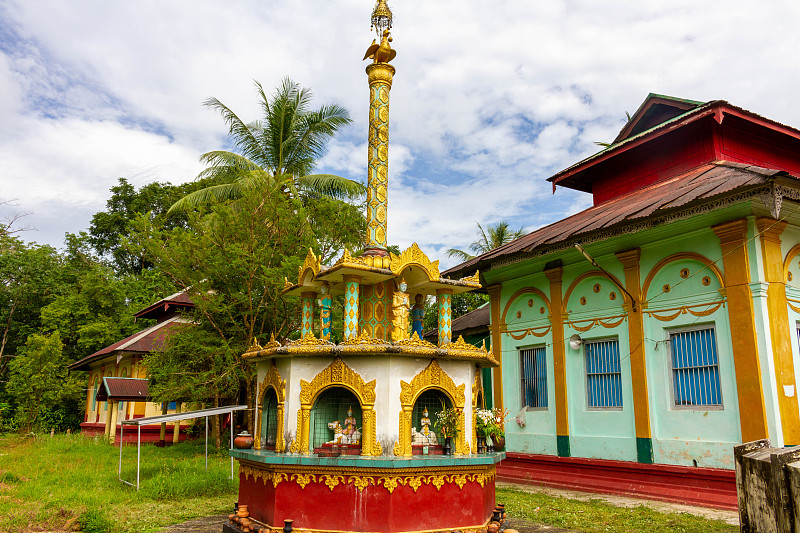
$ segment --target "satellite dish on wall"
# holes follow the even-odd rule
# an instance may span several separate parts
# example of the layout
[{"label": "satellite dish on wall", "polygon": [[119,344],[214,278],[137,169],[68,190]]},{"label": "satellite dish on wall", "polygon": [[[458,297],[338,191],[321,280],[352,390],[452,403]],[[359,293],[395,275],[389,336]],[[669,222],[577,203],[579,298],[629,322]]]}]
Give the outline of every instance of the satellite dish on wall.
[{"label": "satellite dish on wall", "polygon": [[569,342],[570,346],[573,350],[577,350],[581,347],[583,342],[581,338],[578,334],[575,334],[570,337]]}]

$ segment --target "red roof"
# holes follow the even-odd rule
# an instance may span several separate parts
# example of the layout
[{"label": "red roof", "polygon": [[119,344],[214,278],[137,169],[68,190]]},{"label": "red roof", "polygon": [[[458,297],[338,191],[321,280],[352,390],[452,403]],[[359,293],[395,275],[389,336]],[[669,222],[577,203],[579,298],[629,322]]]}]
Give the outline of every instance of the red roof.
[{"label": "red roof", "polygon": [[171,295],[156,302],[134,314],[135,318],[141,318],[160,319],[171,312],[176,312],[180,310],[187,309],[194,307],[194,303],[185,290]]},{"label": "red roof", "polygon": [[774,177],[783,176],[796,182],[797,178],[785,172],[735,163],[717,161],[697,168],[672,178],[609,200],[537,230],[512,242],[476,257],[444,272],[443,276],[458,276],[478,270],[485,271],[493,261],[515,255],[542,255],[556,248],[563,248],[565,241],[580,242],[591,235],[657,218],[662,215],[672,214],[729,194],[762,186]]},{"label": "red roof", "polygon": [[160,350],[163,346],[166,336],[177,328],[185,326],[188,322],[177,315],[148,328],[144,329],[98,351],[75,362],[67,367],[71,370],[89,370],[89,364],[105,356],[115,352],[136,353],[145,353]]},{"label": "red roof", "polygon": [[149,384],[147,379],[104,377],[97,394],[97,401],[115,400],[122,401],[140,401],[149,399]]}]

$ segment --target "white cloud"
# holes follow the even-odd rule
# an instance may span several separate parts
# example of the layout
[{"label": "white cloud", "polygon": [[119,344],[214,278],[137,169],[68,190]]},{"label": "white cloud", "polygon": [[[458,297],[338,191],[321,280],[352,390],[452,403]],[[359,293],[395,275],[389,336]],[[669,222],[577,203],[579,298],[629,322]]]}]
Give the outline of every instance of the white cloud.
[{"label": "white cloud", "polygon": [[[800,126],[800,108],[793,104],[800,81],[800,38],[793,26],[800,17],[800,2],[759,3],[731,0],[722,9],[715,3],[681,0],[665,3],[614,0],[600,3],[505,1],[492,4],[470,0],[455,3],[406,0],[389,2],[395,13],[396,77],[392,88],[389,240],[405,246],[416,240],[429,252],[448,247],[465,248],[475,237],[475,220],[487,223],[507,218],[532,230],[591,202],[588,196],[561,190],[552,198],[546,177],[599,149],[592,142],[613,140],[624,121],[624,111],[633,112],[650,91],[699,100],[723,99],[791,125]],[[10,36],[0,43],[0,174],[4,196],[18,196],[23,210],[35,211],[40,232],[31,239],[51,234],[59,245],[62,232],[86,229],[90,215],[103,206],[110,186],[122,175],[139,184],[155,179],[184,181],[196,175],[199,154],[224,146],[224,125],[218,116],[201,106],[205,97],[216,96],[247,121],[259,115],[252,79],[260,80],[269,91],[286,75],[315,90],[315,105],[335,101],[348,107],[355,122],[331,146],[319,168],[360,180],[366,175],[367,83],[361,56],[375,34],[368,33],[370,2],[347,0],[308,3],[281,0],[222,3],[205,0],[117,2],[18,0],[0,6],[0,21]]]}]

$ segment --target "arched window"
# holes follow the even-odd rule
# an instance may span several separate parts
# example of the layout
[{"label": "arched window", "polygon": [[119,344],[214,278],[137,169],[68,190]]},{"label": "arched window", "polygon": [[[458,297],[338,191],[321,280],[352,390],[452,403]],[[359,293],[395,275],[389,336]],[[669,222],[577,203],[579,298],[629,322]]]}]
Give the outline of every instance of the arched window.
[{"label": "arched window", "polygon": [[[361,406],[356,396],[347,389],[340,387],[333,387],[326,390],[319,395],[310,413],[311,442],[315,454],[332,446],[331,441],[339,439],[339,450],[344,454],[361,454],[361,434],[363,430]],[[338,421],[339,429],[335,426]]]},{"label": "arched window", "polygon": [[[448,396],[443,392],[437,389],[429,389],[420,394],[415,403],[412,412],[412,453],[417,454],[423,453],[423,446],[433,446],[435,450],[440,450],[445,440],[441,438],[436,434],[435,422],[437,413],[441,412],[444,408],[452,408],[452,403]],[[424,415],[427,410],[427,417]]]},{"label": "arched window", "polygon": [[277,424],[278,420],[278,403],[276,391],[273,387],[268,387],[264,394],[262,414],[261,439],[264,447],[270,450],[274,450],[276,445],[278,430]]}]

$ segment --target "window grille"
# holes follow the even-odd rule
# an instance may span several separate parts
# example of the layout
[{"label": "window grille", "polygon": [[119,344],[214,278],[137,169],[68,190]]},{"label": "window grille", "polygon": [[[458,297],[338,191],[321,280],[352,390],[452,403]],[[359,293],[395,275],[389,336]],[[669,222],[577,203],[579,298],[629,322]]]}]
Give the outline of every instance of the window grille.
[{"label": "window grille", "polygon": [[713,328],[694,330],[670,333],[670,343],[672,359],[673,393],[675,406],[722,406],[718,359],[714,332]]},{"label": "window grille", "polygon": [[536,348],[520,350],[522,382],[521,386],[522,394],[522,401],[524,406],[534,408],[547,408],[547,384],[545,347],[536,347]]},{"label": "window grille", "polygon": [[[431,423],[430,430],[434,432],[437,431],[434,425],[436,420],[436,414],[442,411],[443,402],[446,408],[452,408],[452,403],[448,397],[441,391],[435,389],[431,389],[421,393],[414,405],[412,412],[412,425],[418,432],[422,432],[421,420],[423,416],[426,407],[428,411],[428,417]],[[437,440],[439,445],[443,445],[443,441]]]},{"label": "window grille", "polygon": [[587,387],[587,399],[589,408],[622,408],[621,367],[618,340],[591,341],[584,344],[585,348]]},{"label": "window grille", "polygon": [[264,401],[262,411],[262,436],[263,444],[270,449],[274,449],[277,438],[277,397],[274,389],[270,388],[265,392]]},{"label": "window grille", "polygon": [[335,432],[328,427],[328,423],[338,420],[343,427],[347,414],[348,408],[352,408],[353,416],[356,420],[356,427],[363,432],[362,415],[361,405],[354,394],[343,388],[334,387],[323,392],[316,401],[311,413],[310,425],[312,433],[312,448],[319,448],[325,443],[331,441]]}]

